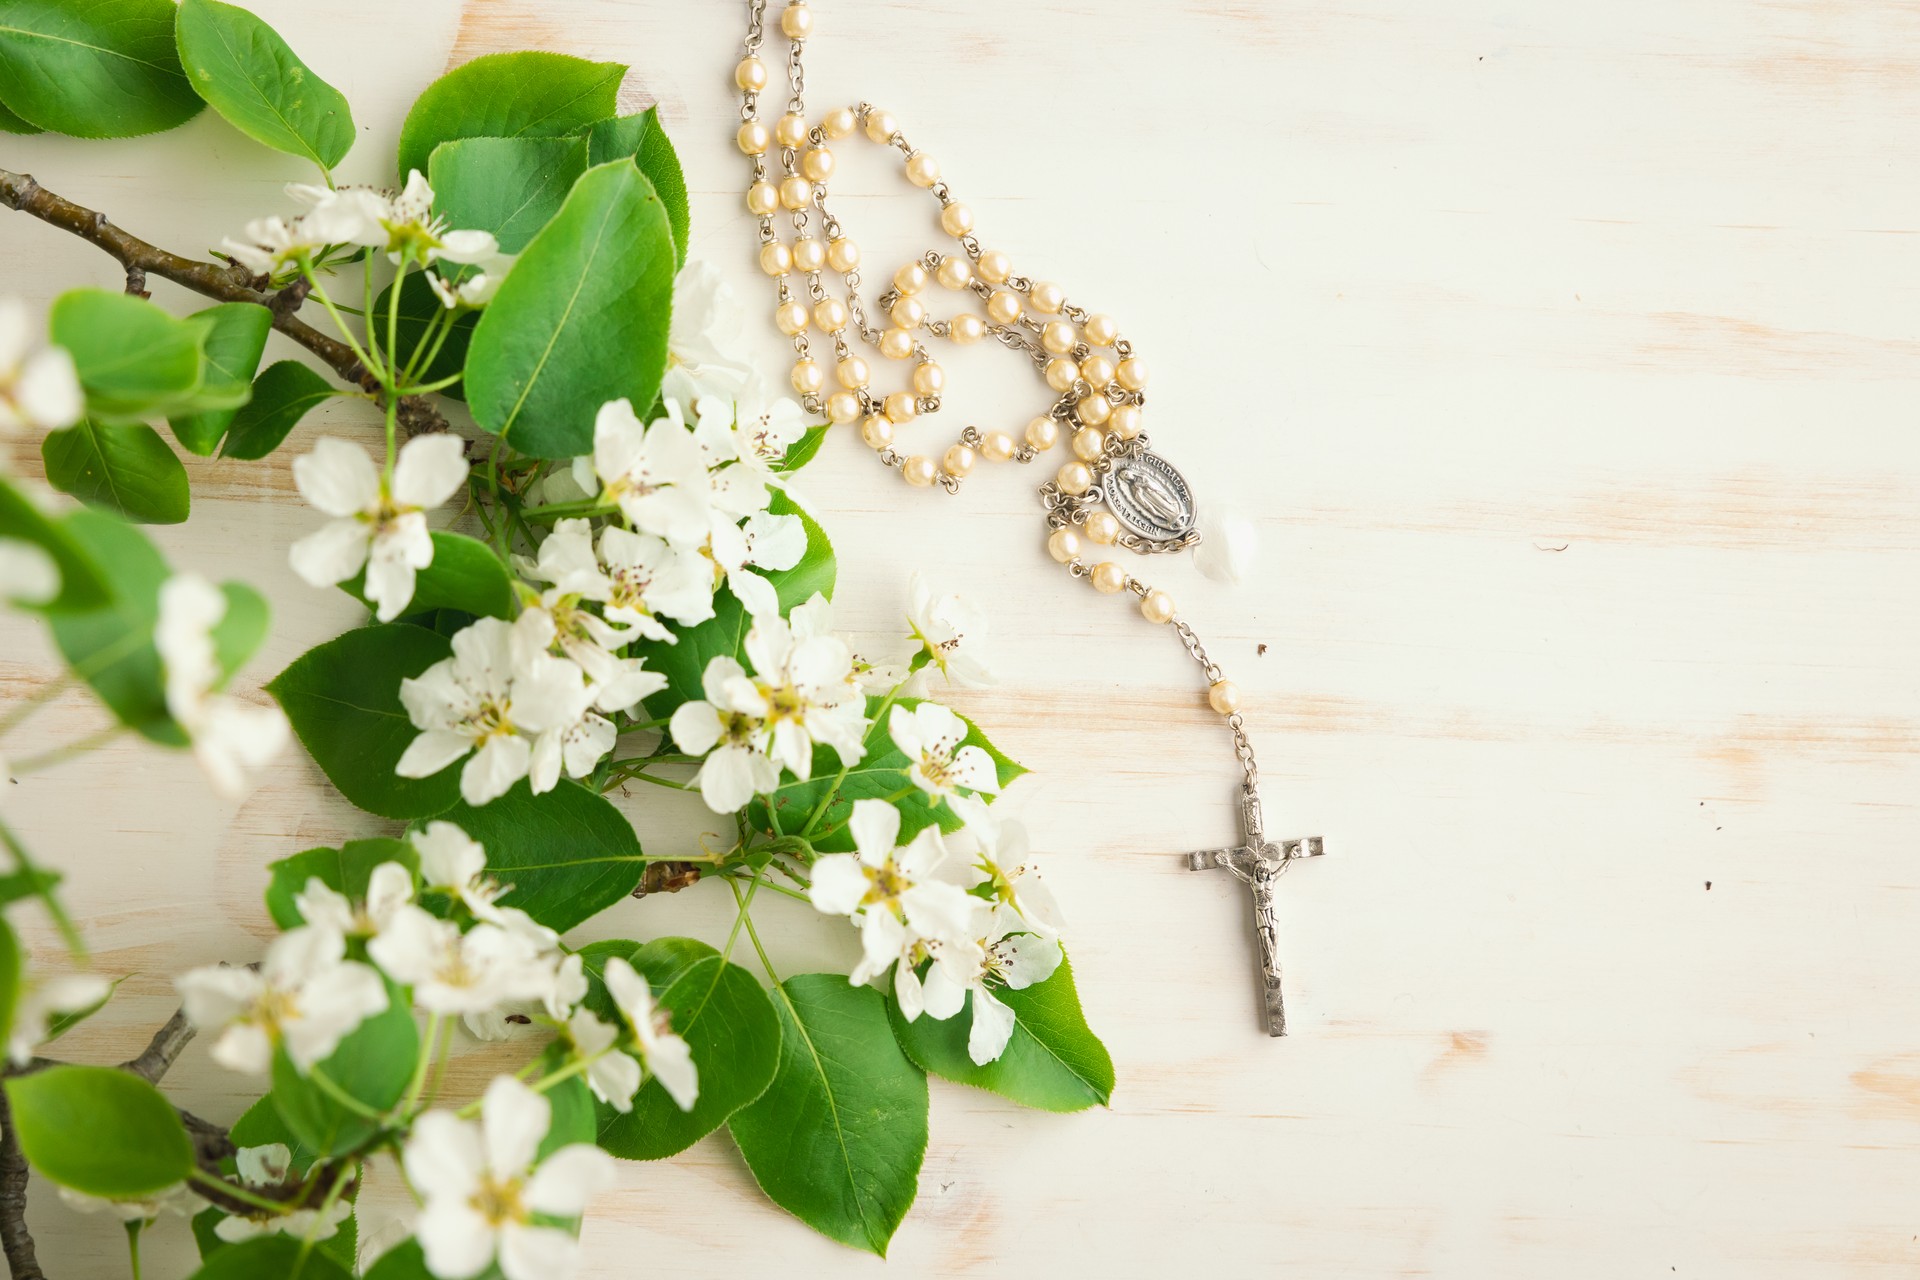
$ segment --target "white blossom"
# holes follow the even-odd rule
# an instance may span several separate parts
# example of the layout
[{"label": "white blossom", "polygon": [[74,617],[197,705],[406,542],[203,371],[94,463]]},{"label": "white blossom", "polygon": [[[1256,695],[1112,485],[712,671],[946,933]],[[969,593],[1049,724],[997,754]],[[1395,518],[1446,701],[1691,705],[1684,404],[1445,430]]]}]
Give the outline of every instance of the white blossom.
[{"label": "white blossom", "polygon": [[736,403],[736,434],[742,459],[767,464],[782,460],[791,446],[799,442],[810,428],[818,424],[808,418],[800,404],[788,397],[777,397],[770,400],[744,399]]},{"label": "white blossom", "polygon": [[596,416],[592,459],[593,471],[602,485],[601,499],[615,503],[635,528],[680,545],[699,546],[709,533],[709,480],[696,443],[676,414],[643,427],[628,400],[620,399],[603,404]]},{"label": "white blossom", "polygon": [[530,574],[564,596],[601,604],[605,621],[589,632],[604,648],[627,642],[634,636],[676,644],[677,636],[658,620],[657,613],[689,626],[713,617],[711,565],[696,551],[676,547],[653,535],[636,533],[611,525],[602,530],[597,553],[589,521],[563,518],[542,543]]},{"label": "white blossom", "polygon": [[970,992],[973,998],[968,1047],[971,1060],[981,1065],[998,1059],[1009,1041],[1016,1018],[1012,1010],[992,993],[997,986],[1017,990],[1046,981],[1058,967],[1063,956],[1058,939],[1033,932],[1029,922],[1005,904],[986,910],[983,903],[978,915],[984,918],[984,931],[976,952],[981,958],[971,972],[958,977],[951,966],[936,964],[926,974],[923,992],[925,1013],[941,1021],[959,1012]]},{"label": "white blossom", "polygon": [[1065,931],[1065,921],[1056,899],[1033,860],[1027,828],[1019,821],[994,814],[983,799],[957,796],[949,799],[949,806],[965,823],[964,833],[956,839],[956,844],[972,843],[974,868],[990,899],[1014,909],[1037,932],[1054,937]]},{"label": "white blossom", "polygon": [[561,520],[541,546],[530,574],[552,584],[527,611],[544,614],[554,637],[550,646],[580,667],[595,688],[594,707],[603,712],[623,711],[666,686],[666,676],[646,669],[641,659],[621,657],[615,652],[653,630],[670,639],[672,635],[645,614],[646,626],[620,627],[584,605],[601,602],[614,593],[614,582],[601,571],[593,549],[591,528],[586,520]]},{"label": "white blossom", "polygon": [[514,255],[496,253],[476,263],[477,269],[470,272],[464,271],[451,278],[433,270],[426,273],[427,284],[448,310],[480,308],[491,301],[514,262]]},{"label": "white blossom", "polygon": [[14,1066],[23,1067],[31,1061],[38,1046],[47,1039],[52,1022],[60,1016],[85,1012],[100,1005],[111,993],[114,985],[99,975],[78,973],[43,975],[29,971],[21,982],[8,1032],[7,1056]]},{"label": "white blossom", "polygon": [[621,1036],[620,1029],[582,1008],[572,1014],[565,1025],[574,1056],[587,1063],[585,1075],[590,1089],[596,1097],[623,1113],[631,1111],[633,1098],[642,1083],[643,1069],[638,1060],[614,1047]]},{"label": "white blossom", "polygon": [[[415,169],[400,192],[380,191],[365,187],[330,188],[308,184],[291,184],[285,189],[290,197],[307,206],[309,211],[297,219],[292,235],[314,247],[325,244],[349,244],[385,250],[395,264],[408,257],[421,265],[443,260],[463,264],[492,264],[501,257],[496,237],[482,230],[450,230],[447,221],[431,212],[435,196],[424,174]],[[255,224],[246,229],[252,239]]]},{"label": "white blossom", "polygon": [[368,944],[368,955],[392,980],[412,987],[415,1005],[434,1014],[461,1014],[483,1012],[515,1000],[537,1000],[551,987],[551,969],[535,939],[519,931],[488,922],[479,922],[463,933],[455,923],[437,917],[416,906],[402,908],[384,931]]},{"label": "white blossom", "polygon": [[416,437],[401,447],[389,482],[364,449],[333,437],[320,438],[311,452],[293,461],[295,484],[304,498],[332,520],[319,530],[293,543],[289,559],[296,573],[312,586],[336,585],[366,570],[365,592],[382,623],[398,617],[412,599],[417,571],[432,564],[433,547],[424,512],[449,500],[465,483],[469,470],[462,437],[440,432]]},{"label": "white blossom", "polygon": [[616,956],[609,960],[603,973],[607,988],[625,1022],[633,1032],[643,1064],[683,1111],[691,1110],[698,1096],[697,1072],[688,1043],[672,1030],[671,1011],[654,1001],[648,980],[633,969],[626,959]]},{"label": "white blossom", "polygon": [[61,589],[61,575],[53,558],[38,545],[21,540],[0,537],[0,600],[7,600],[17,605],[32,607],[46,604],[57,598]]},{"label": "white blossom", "polygon": [[10,434],[24,427],[50,431],[73,425],[85,412],[84,396],[70,352],[57,344],[35,345],[38,328],[26,303],[19,298],[0,298],[0,435]]},{"label": "white blossom", "polygon": [[294,905],[305,923],[338,932],[349,937],[372,938],[384,931],[402,908],[413,900],[413,876],[404,865],[393,862],[382,862],[370,874],[365,896],[355,901],[317,877],[309,877],[302,889],[294,895]]},{"label": "white blossom", "polygon": [[795,567],[806,554],[807,539],[804,524],[797,515],[761,511],[748,516],[742,524],[730,516],[716,515],[706,543],[715,569],[752,617],[777,614],[779,608],[778,593],[772,584],[754,569],[781,571]]},{"label": "white blossom", "polygon": [[[353,1203],[341,1197],[323,1211],[318,1207],[298,1209],[283,1213],[265,1212],[257,1216],[239,1214],[226,1216],[215,1225],[214,1233],[221,1240],[234,1243],[277,1232],[303,1239],[330,1240],[353,1211]],[[274,1143],[262,1146],[240,1148],[235,1155],[236,1170],[241,1183],[254,1191],[276,1190],[287,1185],[292,1175],[292,1153],[285,1144]]]},{"label": "white blossom", "polygon": [[[400,685],[400,698],[419,734],[395,766],[400,777],[428,777],[472,752],[461,773],[461,793],[468,804],[483,805],[505,793],[519,779],[529,777],[534,794],[543,793],[556,785],[562,765],[578,765],[597,742],[569,743],[588,717],[594,694],[577,665],[546,652],[553,636],[550,621],[537,613],[525,613],[514,623],[483,617],[452,637],[453,654]],[[607,725],[603,746],[611,747],[611,725]]]},{"label": "white blossom", "polygon": [[688,262],[675,280],[668,338],[668,367],[662,381],[662,395],[689,407],[709,395],[732,401],[746,389],[752,378],[751,368],[729,352],[741,329],[741,311],[721,273],[711,262]]},{"label": "white blossom", "polygon": [[194,1212],[201,1203],[182,1182],[145,1197],[123,1200],[100,1198],[56,1184],[56,1191],[62,1201],[71,1209],[88,1214],[106,1212],[125,1223],[146,1222],[157,1219],[163,1212],[185,1216]]},{"label": "white blossom", "polygon": [[219,1032],[211,1050],[214,1060],[229,1069],[254,1074],[264,1074],[271,1065],[274,1046],[280,1045],[302,1073],[330,1054],[362,1021],[388,1008],[388,993],[377,972],[367,965],[345,959],[345,941],[338,932],[309,925],[289,930],[270,944],[259,971],[219,966],[197,968],[177,980],[187,1017],[199,1030]]},{"label": "white blossom", "polygon": [[931,702],[923,702],[910,709],[897,704],[890,708],[888,728],[893,742],[910,761],[909,778],[934,801],[953,796],[960,787],[977,792],[998,793],[999,785],[994,763],[986,751],[977,745],[964,745],[969,725],[950,709]]},{"label": "white blossom", "polygon": [[937,592],[917,570],[911,578],[909,618],[914,637],[921,642],[928,664],[942,672],[949,683],[965,687],[985,687],[996,682],[982,652],[987,629],[984,613],[957,595]]},{"label": "white blossom", "polygon": [[757,795],[771,790],[778,784],[779,767],[767,754],[769,734],[761,717],[735,704],[734,699],[742,690],[752,693],[744,668],[731,657],[719,656],[710,660],[701,678],[705,700],[690,700],[674,710],[669,723],[669,733],[676,746],[687,754],[705,757],[693,781],[710,810],[723,814],[735,813]]},{"label": "white blossom", "polygon": [[1196,568],[1209,579],[1234,585],[1241,582],[1257,551],[1258,537],[1255,527],[1238,509],[1226,504],[1205,504],[1199,509],[1197,526],[1200,538],[1192,553]]},{"label": "white blossom", "polygon": [[831,854],[815,862],[808,894],[814,906],[823,913],[855,917],[861,929],[863,956],[849,980],[860,985],[883,972],[906,951],[910,938],[962,942],[969,938],[973,901],[960,886],[938,877],[946,854],[937,827],[927,826],[904,847],[895,847],[902,821],[898,810],[884,800],[855,800],[848,824],[858,854]]},{"label": "white blossom", "polygon": [[219,247],[227,256],[257,276],[273,277],[285,266],[307,258],[315,251],[335,242],[328,237],[322,224],[299,217],[288,219],[276,215],[250,221],[244,225],[241,238],[224,237]]},{"label": "white blossom", "polygon": [[175,574],[160,586],[154,643],[164,670],[164,694],[169,715],[188,734],[195,756],[217,791],[232,798],[245,792],[247,770],[262,767],[284,748],[291,734],[284,714],[276,707],[257,707],[216,691],[223,679],[217,659],[213,631],[229,608],[225,594],[197,574]]},{"label": "white blossom", "polygon": [[762,720],[769,735],[768,755],[799,778],[811,776],[814,744],[830,746],[844,765],[856,764],[863,756],[866,731],[865,697],[853,677],[851,651],[837,636],[796,629],[788,620],[770,614],[756,619],[743,644],[754,673],[752,679],[735,678],[729,682],[728,703]]},{"label": "white blossom", "polygon": [[535,1164],[540,1144],[551,1124],[551,1103],[514,1078],[496,1077],[483,1096],[479,1121],[463,1120],[444,1110],[429,1111],[417,1120],[401,1156],[408,1182],[424,1204],[415,1228],[429,1272],[443,1280],[470,1280],[496,1261],[505,1280],[553,1280],[571,1275],[578,1265],[578,1243],[569,1230],[535,1221],[535,1214],[577,1219],[595,1193],[613,1183],[613,1159],[592,1144],[567,1145]]}]

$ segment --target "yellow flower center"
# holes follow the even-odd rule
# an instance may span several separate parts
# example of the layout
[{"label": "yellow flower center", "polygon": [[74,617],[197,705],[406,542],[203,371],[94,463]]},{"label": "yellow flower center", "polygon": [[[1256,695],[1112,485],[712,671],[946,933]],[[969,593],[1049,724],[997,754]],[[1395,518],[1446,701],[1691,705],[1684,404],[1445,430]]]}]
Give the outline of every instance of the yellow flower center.
[{"label": "yellow flower center", "polygon": [[470,1205],[491,1225],[496,1227],[511,1222],[526,1222],[531,1217],[522,1196],[522,1184],[516,1179],[498,1179],[488,1173],[482,1177],[480,1184],[470,1200]]}]

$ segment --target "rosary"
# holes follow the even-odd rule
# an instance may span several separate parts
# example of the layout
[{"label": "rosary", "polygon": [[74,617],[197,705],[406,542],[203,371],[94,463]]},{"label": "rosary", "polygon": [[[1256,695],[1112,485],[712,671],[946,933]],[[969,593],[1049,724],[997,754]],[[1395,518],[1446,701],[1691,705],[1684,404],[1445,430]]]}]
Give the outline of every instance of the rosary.
[{"label": "rosary", "polygon": [[[771,77],[760,55],[768,0],[749,0],[749,27],[734,79],[743,96],[737,143],[752,165],[746,205],[759,221],[759,263],[777,290],[776,324],[798,353],[790,381],[809,411],[842,425],[859,424],[861,438],[911,486],[957,492],[979,461],[1031,463],[1065,438],[1072,455],[1040,489],[1051,557],[1103,595],[1131,592],[1147,622],[1171,626],[1208,681],[1208,704],[1226,720],[1244,777],[1240,791],[1241,845],[1186,854],[1190,869],[1225,868],[1251,889],[1266,1028],[1271,1036],[1285,1035],[1275,896],[1277,880],[1293,859],[1323,854],[1322,838],[1269,842],[1264,831],[1254,753],[1239,712],[1239,695],[1165,592],[1148,586],[1111,559],[1089,564],[1090,543],[1145,554],[1178,552],[1199,543],[1195,505],[1183,476],[1150,449],[1141,424],[1148,370],[1111,318],[1070,304],[1059,285],[1015,274],[1005,252],[981,248],[970,209],[953,198],[934,158],[907,142],[893,116],[866,103],[832,110],[811,126],[804,115],[803,51],[815,19],[805,0],[790,0],[780,17],[791,92],[785,112],[770,129],[759,117],[759,100]],[[876,302],[890,324],[884,330],[869,320],[860,293],[860,251],[827,208],[825,187],[836,167],[830,145],[857,133],[903,154],[906,178],[939,201],[939,226],[964,252],[930,252],[900,267]],[[896,433],[939,408],[947,376],[923,343],[923,335],[965,345],[989,338],[1027,355],[1057,398],[1047,413],[1030,420],[1018,442],[1009,432],[967,426],[940,459],[895,451]],[[852,345],[855,337],[888,361],[913,361],[909,391],[873,391],[873,367]],[[980,299],[985,317],[966,309],[939,319],[929,314],[929,286],[936,282],[947,291]],[[831,373],[814,355],[808,331],[817,330],[833,350]],[[828,293],[821,276],[829,270],[845,280],[845,301]],[[795,233],[791,244],[781,239],[774,219],[784,210]],[[777,152],[782,168],[776,182],[767,161]],[[821,219],[818,235],[808,228],[812,211]]]}]

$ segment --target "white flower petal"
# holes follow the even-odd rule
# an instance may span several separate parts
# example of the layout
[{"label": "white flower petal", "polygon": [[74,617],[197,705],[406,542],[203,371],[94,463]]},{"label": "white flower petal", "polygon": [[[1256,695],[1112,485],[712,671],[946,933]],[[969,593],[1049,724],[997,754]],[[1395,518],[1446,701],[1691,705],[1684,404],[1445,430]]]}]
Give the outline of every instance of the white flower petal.
[{"label": "white flower petal", "polygon": [[360,446],[332,437],[320,437],[310,453],[294,458],[293,471],[297,489],[309,503],[330,517],[347,517],[377,509],[380,499],[380,472],[372,458]]}]

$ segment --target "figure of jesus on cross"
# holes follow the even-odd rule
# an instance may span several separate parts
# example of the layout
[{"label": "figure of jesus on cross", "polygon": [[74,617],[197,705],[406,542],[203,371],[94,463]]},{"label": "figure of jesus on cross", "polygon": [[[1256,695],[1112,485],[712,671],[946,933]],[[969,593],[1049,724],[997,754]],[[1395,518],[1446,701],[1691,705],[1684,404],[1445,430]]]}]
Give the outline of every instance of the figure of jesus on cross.
[{"label": "figure of jesus on cross", "polygon": [[1277,942],[1276,885],[1279,877],[1292,859],[1322,856],[1325,851],[1322,836],[1274,842],[1266,840],[1257,786],[1251,780],[1243,786],[1241,801],[1243,844],[1237,847],[1197,851],[1185,855],[1189,869],[1226,868],[1252,890],[1255,930],[1263,988],[1263,1003],[1268,1034],[1276,1038],[1287,1034]]}]

